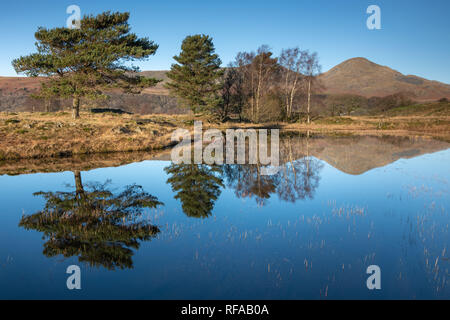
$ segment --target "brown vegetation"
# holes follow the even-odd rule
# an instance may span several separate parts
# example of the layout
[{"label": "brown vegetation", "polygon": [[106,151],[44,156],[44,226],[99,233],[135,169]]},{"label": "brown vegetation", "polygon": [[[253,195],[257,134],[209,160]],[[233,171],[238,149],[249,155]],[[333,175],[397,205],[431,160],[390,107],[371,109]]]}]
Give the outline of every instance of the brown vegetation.
[{"label": "brown vegetation", "polygon": [[[384,166],[401,158],[411,158],[425,154],[447,149],[450,143],[433,139],[418,137],[395,136],[380,134],[374,136],[368,135],[350,135],[298,134],[284,133],[281,138],[280,145],[280,164],[290,163],[308,156],[312,156],[325,161],[339,170],[354,175],[361,174],[375,168]],[[109,154],[104,153],[76,155],[71,157],[10,160],[0,161],[0,174],[15,175],[42,172],[86,171],[98,168],[122,166],[130,163],[148,160],[154,160],[171,161],[171,149],[149,152],[121,152]]]},{"label": "brown vegetation", "polygon": [[5,159],[37,158],[48,157],[60,157],[81,154],[140,151],[146,151],[162,149],[171,145],[170,138],[175,126],[172,122],[177,119],[176,115],[162,120],[158,117],[146,118],[126,114],[118,115],[110,113],[96,114],[85,113],[82,121],[71,121],[70,113],[57,113],[0,113],[0,160]]},{"label": "brown vegetation", "polygon": [[[185,115],[151,115],[143,116],[128,114],[100,113],[102,114],[84,113],[82,120],[72,120],[69,113],[4,113],[0,114],[0,160],[11,159],[57,157],[86,154],[160,150],[172,146],[171,133],[178,128],[192,128],[192,117]],[[224,130],[228,128],[279,128],[285,131],[298,132],[310,131],[337,135],[348,134],[359,135],[364,134],[381,135],[414,135],[435,137],[450,142],[450,102],[440,102],[392,109],[382,115],[372,116],[340,116],[316,118],[311,124],[274,122],[258,125],[233,121],[222,123],[209,123],[205,118],[203,129],[216,128]]]},{"label": "brown vegetation", "polygon": [[388,67],[379,65],[364,58],[353,58],[341,63],[319,77],[327,89],[326,93],[333,94],[343,94],[343,93],[360,95],[368,98],[375,96],[381,97],[394,94],[400,92],[408,92],[412,93],[415,99],[420,101],[427,100],[436,100],[445,97],[450,98],[450,85],[436,81],[432,81],[412,75],[404,75]]},{"label": "brown vegetation", "polygon": [[[446,97],[450,99],[450,85],[411,76],[405,76],[387,67],[381,66],[362,58],[354,58],[344,62],[318,77],[322,87],[321,94],[312,96],[311,109],[311,114],[313,118],[317,116],[369,115],[387,110],[394,107],[409,106],[412,100],[437,100]],[[142,76],[155,78],[162,81],[154,87],[144,89],[140,95],[127,95],[113,90],[106,93],[110,98],[100,102],[103,108],[119,108],[128,112],[143,114],[181,114],[187,112],[182,108],[178,107],[176,99],[169,96],[169,92],[164,86],[168,80],[166,75],[167,71],[143,71]],[[33,99],[29,96],[39,90],[42,78],[0,77],[0,111],[62,111],[66,107],[71,107],[70,101],[64,101],[60,99],[54,99],[47,110],[43,101]],[[293,105],[305,105],[307,100],[305,93],[305,83],[296,77],[294,72],[282,72],[280,82],[283,94],[279,96],[273,94],[267,95],[262,107],[261,113],[279,117],[284,113],[290,116],[295,109]],[[238,114],[242,108],[242,101],[236,98],[236,90],[245,89],[236,85],[236,79],[240,79],[240,75],[228,69],[226,73],[224,95],[225,105],[220,116],[225,118],[227,113]],[[283,70],[299,70],[297,65],[289,66],[290,59],[280,59]],[[89,103],[81,101],[85,107],[97,107],[96,102]],[[291,96],[292,92],[296,93],[297,97]],[[246,80],[247,85],[251,84],[250,80]],[[279,107],[280,102],[283,106],[283,110]],[[303,113],[307,108],[302,108]],[[266,120],[261,116],[262,121]]]}]

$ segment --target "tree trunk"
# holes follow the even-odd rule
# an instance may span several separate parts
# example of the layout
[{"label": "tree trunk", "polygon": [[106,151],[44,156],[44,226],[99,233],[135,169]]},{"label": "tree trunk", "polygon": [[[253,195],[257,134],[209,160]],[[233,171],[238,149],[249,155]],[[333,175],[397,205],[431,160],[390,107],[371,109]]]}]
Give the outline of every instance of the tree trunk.
[{"label": "tree trunk", "polygon": [[308,94],[307,111],[307,123],[310,124],[310,108],[311,92],[311,79],[309,79],[308,84]]},{"label": "tree trunk", "polygon": [[260,65],[259,64],[258,81],[256,99],[256,123],[259,123],[260,105],[260,100],[262,81],[263,81],[262,76],[262,61]]},{"label": "tree trunk", "polygon": [[78,201],[82,201],[85,200],[85,193],[84,188],[82,182],[81,175],[80,171],[74,171],[75,182],[76,190],[76,198]]},{"label": "tree trunk", "polygon": [[289,75],[289,70],[286,70],[285,87],[285,93],[286,113],[286,117],[288,120],[290,116],[289,111],[289,89],[288,85]]},{"label": "tree trunk", "polygon": [[291,117],[293,110],[293,100],[295,95],[297,82],[298,81],[298,77],[297,75],[294,81],[292,89],[290,95],[289,112],[289,117]]},{"label": "tree trunk", "polygon": [[72,115],[73,119],[78,119],[80,117],[79,113],[80,105],[80,101],[79,97],[74,97],[73,100],[73,104]]},{"label": "tree trunk", "polygon": [[50,112],[50,102],[47,98],[45,101],[45,112]]},{"label": "tree trunk", "polygon": [[250,71],[251,73],[251,98],[250,102],[251,106],[251,120],[254,121],[254,106],[255,102],[254,101],[255,97],[254,80],[254,74],[252,70]]},{"label": "tree trunk", "polygon": [[307,175],[309,181],[309,166],[310,162],[309,157],[309,140],[310,132],[311,131],[307,130],[306,146],[307,156],[307,163],[306,161],[307,167]]},{"label": "tree trunk", "polygon": [[82,181],[81,179],[81,175],[80,171],[74,171],[75,183],[76,187],[76,191],[77,193],[81,193],[84,192],[83,187]]}]

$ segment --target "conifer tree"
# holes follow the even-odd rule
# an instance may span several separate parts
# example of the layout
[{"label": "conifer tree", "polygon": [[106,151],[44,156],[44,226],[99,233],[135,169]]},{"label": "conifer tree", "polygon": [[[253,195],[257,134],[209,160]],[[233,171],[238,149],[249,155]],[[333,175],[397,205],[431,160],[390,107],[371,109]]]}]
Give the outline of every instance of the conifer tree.
[{"label": "conifer tree", "polygon": [[37,53],[15,59],[12,63],[17,73],[22,73],[28,76],[44,76],[49,78],[43,83],[41,92],[46,98],[50,95],[73,99],[73,118],[79,118],[80,98],[104,98],[103,90],[107,88],[120,88],[129,93],[139,93],[142,88],[155,85],[159,80],[139,76],[135,73],[139,71],[138,67],[130,66],[130,62],[144,60],[156,52],[158,45],[146,38],[140,38],[135,34],[130,32],[130,27],[128,23],[129,13],[116,13],[106,12],[96,16],[88,15],[83,17],[79,29],[71,29],[63,27],[50,29],[40,27],[35,34]]},{"label": "conifer tree", "polygon": [[174,58],[178,64],[173,64],[167,75],[171,81],[165,85],[175,97],[178,97],[182,106],[189,108],[196,114],[201,113],[213,113],[222,102],[220,92],[222,88],[221,78],[224,72],[220,67],[221,61],[215,51],[212,38],[206,35],[193,35],[185,38],[182,44],[180,54]]}]

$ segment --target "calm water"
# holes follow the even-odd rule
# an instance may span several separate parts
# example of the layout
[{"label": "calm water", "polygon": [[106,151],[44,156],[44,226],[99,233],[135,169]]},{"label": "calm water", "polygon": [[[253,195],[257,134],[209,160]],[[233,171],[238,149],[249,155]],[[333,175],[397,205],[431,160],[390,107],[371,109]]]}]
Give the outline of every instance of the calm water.
[{"label": "calm water", "polygon": [[[285,163],[276,176],[261,176],[257,166],[176,166],[164,159],[138,162],[116,167],[76,170],[69,165],[65,172],[13,175],[0,174],[0,298],[63,299],[93,298],[182,299],[311,299],[450,298],[449,268],[450,150],[446,142],[389,137],[329,138],[318,137],[306,139],[297,137],[283,141],[282,152]],[[81,266],[82,290],[68,290],[66,268],[73,264]],[[368,291],[366,269],[370,264],[381,267],[381,290]],[[12,174],[14,170],[0,165],[0,172]]]}]

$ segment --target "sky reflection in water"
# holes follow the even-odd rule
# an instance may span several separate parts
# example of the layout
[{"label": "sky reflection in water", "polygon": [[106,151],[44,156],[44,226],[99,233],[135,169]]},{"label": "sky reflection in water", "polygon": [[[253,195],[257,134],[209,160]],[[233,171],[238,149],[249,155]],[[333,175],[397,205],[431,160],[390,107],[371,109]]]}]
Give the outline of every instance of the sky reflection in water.
[{"label": "sky reflection in water", "polygon": [[[14,176],[0,175],[1,201],[0,234],[0,298],[116,298],[161,299],[279,299],[348,298],[367,299],[390,298],[450,298],[448,278],[449,260],[449,208],[450,150],[445,143],[433,150],[423,150],[425,143],[408,143],[407,148],[366,140],[354,150],[346,149],[355,144],[342,144],[340,148],[324,147],[319,140],[312,140],[308,156],[303,151],[274,177],[260,177],[255,166],[175,166],[167,161],[146,161],[113,168],[105,168],[82,172],[43,173]],[[82,291],[69,291],[66,287],[66,267],[77,263],[82,269]],[[380,265],[382,274],[382,291],[369,291],[366,286],[366,268],[372,264]],[[49,199],[53,220],[29,218],[34,214],[42,213]],[[96,219],[80,217],[80,212],[92,210],[97,212]],[[83,189],[84,202],[77,202],[80,197],[80,182]],[[47,199],[33,194],[41,191],[47,192]],[[367,150],[374,150],[374,154],[367,154]],[[384,151],[377,150],[381,144]]]}]

